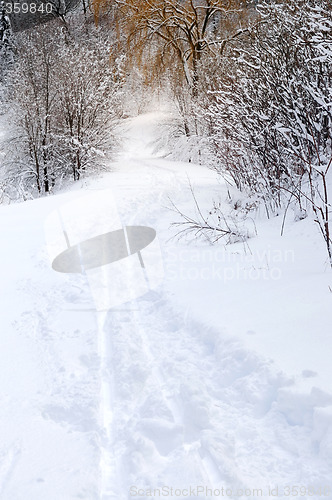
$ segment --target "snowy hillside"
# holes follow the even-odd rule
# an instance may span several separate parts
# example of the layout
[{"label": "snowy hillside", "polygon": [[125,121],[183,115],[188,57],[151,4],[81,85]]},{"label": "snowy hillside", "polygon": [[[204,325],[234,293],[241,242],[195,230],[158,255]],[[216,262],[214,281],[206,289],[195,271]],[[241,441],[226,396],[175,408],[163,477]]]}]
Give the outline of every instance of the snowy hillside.
[{"label": "snowy hillside", "polygon": [[[195,213],[190,184],[202,210],[210,210],[211,198],[220,199],[228,213],[227,189],[211,170],[190,163],[170,162],[152,155],[160,115],[151,113],[128,121],[120,161],[109,166],[112,172],[77,182],[71,189],[45,198],[0,207],[1,256],[0,415],[0,500],[127,500],[134,498],[262,498],[297,496],[306,499],[332,496],[332,405],[331,374],[332,277],[317,227],[309,218],[298,222],[286,221],[284,237],[280,237],[281,216],[267,220],[262,214],[255,221],[257,232],[246,244],[210,245],[204,241],[178,240],[172,223],[180,217],[170,210],[172,201],[183,213]],[[143,267],[135,255],[106,265],[94,274],[68,274],[54,271],[51,261],[67,247],[59,235],[64,227],[70,245],[122,227],[143,226],[156,230],[155,250],[142,249]],[[130,274],[136,264],[139,272]]]}]

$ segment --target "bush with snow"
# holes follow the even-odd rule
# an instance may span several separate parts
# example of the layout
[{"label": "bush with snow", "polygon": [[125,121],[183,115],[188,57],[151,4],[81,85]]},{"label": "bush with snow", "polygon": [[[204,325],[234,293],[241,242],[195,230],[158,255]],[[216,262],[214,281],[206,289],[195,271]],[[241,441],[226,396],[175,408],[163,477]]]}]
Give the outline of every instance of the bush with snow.
[{"label": "bush with snow", "polygon": [[111,135],[117,119],[119,86],[115,80],[112,66],[109,61],[109,48],[106,40],[97,33],[78,39],[56,23],[53,23],[19,35],[16,39],[18,50],[17,61],[12,74],[12,108],[11,117],[14,129],[7,157],[7,181],[23,185],[27,191],[34,193],[48,193],[68,177],[77,180],[86,173],[94,171],[105,164],[105,160],[115,148],[115,138]]}]

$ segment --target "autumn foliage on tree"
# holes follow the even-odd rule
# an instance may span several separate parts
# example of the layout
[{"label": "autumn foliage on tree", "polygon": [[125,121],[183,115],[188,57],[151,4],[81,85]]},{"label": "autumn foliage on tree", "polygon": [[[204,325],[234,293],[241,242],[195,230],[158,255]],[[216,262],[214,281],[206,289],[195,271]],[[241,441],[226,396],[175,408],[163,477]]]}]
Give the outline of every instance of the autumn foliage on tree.
[{"label": "autumn foliage on tree", "polygon": [[248,2],[240,0],[93,0],[93,8],[97,22],[103,13],[112,11],[114,17],[113,21],[117,28],[118,40],[125,43],[131,64],[135,60],[148,73],[162,69],[173,69],[178,72],[195,93],[197,89],[199,77],[199,64],[208,55],[219,57],[223,55],[226,46],[247,31],[250,23],[250,10]]}]

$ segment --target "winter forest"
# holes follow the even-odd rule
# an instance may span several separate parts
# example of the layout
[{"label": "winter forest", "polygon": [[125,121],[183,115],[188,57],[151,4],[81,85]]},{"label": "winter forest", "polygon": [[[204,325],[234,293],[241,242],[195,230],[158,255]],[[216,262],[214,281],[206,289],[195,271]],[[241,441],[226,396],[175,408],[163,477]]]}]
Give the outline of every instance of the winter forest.
[{"label": "winter forest", "polygon": [[43,2],[37,5],[37,15],[33,27],[26,28],[23,10],[14,16],[15,33],[11,28],[10,15],[4,2],[1,8],[1,77],[2,111],[11,125],[9,136],[3,145],[1,172],[1,196],[3,200],[26,199],[54,191],[68,179],[74,181],[105,166],[105,159],[117,152],[117,139],[111,133],[120,120],[134,112],[142,112],[153,98],[168,102],[174,113],[162,145],[169,157],[205,165],[214,169],[232,185],[249,196],[245,209],[249,213],[263,204],[269,218],[292,204],[300,219],[313,214],[325,241],[331,259],[327,179],[331,158],[331,4],[327,1],[248,2],[244,1],[116,1],[96,0],[91,3],[52,1],[46,5],[51,12],[45,20]]},{"label": "winter forest", "polygon": [[[4,422],[0,438],[0,500],[128,500],[132,498],[263,498],[295,496],[319,499],[332,497],[332,335],[332,0],[19,0],[0,1],[0,214],[2,295],[0,313],[0,365],[0,422]],[[124,230],[121,246],[113,234]],[[134,256],[136,264],[124,264]]]}]

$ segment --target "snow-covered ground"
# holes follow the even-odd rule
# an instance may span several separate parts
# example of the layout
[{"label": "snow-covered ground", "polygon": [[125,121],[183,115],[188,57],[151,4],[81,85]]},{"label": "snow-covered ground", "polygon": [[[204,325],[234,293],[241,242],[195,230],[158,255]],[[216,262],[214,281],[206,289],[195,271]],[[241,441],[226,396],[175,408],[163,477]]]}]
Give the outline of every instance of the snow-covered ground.
[{"label": "snow-covered ground", "polygon": [[[306,499],[332,496],[332,403],[331,376],[332,334],[332,276],[316,226],[308,219],[295,223],[287,221],[284,237],[280,237],[281,216],[268,221],[262,216],[255,221],[258,235],[244,244],[210,246],[206,242],[171,239],[176,231],[169,224],[180,217],[169,210],[170,200],[185,213],[195,212],[188,178],[202,209],[210,209],[212,197],[225,203],[225,214],[229,209],[226,189],[207,168],[153,157],[153,140],[160,115],[150,113],[128,122],[123,155],[108,174],[85,180],[62,194],[24,203],[0,207],[1,256],[0,415],[0,500],[94,500],[142,498],[263,498],[297,496]],[[76,240],[104,232],[108,222],[111,231],[119,220],[123,226],[146,226],[155,229],[162,254],[147,255],[146,272],[150,261],[163,266],[164,278],[154,289],[142,294],[137,283],[128,283],[133,293],[130,301],[110,299],[109,290],[95,291],[96,283],[88,275],[62,274],[52,270],[50,236],[57,234],[52,213],[69,215],[62,223]],[[123,262],[104,266],[110,277],[121,272]],[[98,294],[105,294],[110,310],[98,308]]]}]

